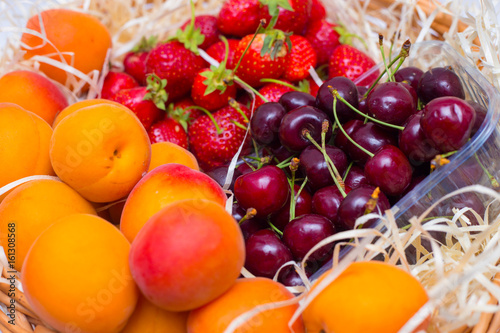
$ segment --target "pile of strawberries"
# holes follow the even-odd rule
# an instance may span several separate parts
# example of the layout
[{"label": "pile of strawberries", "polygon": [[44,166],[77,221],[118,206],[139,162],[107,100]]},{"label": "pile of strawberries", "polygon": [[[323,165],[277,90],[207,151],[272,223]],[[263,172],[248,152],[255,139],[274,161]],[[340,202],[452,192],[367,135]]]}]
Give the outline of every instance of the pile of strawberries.
[{"label": "pile of strawberries", "polygon": [[[319,0],[225,0],[218,16],[204,15],[196,16],[192,7],[192,16],[172,38],[158,42],[154,36],[147,38],[123,59],[124,71],[112,70],[105,79],[101,94],[102,98],[113,100],[130,108],[137,115],[148,132],[152,143],[166,141],[175,143],[193,152],[203,170],[208,171],[213,168],[228,163],[243,142],[252,110],[266,101],[277,101],[284,93],[294,90],[304,91],[316,96],[318,87],[308,72],[312,66],[322,79],[338,76],[345,76],[353,80],[375,65],[374,61],[364,53],[349,44],[352,37],[345,28],[327,20],[325,8]],[[206,61],[207,55],[219,62],[218,66],[211,65]],[[250,89],[256,96],[254,104],[249,94]]]}]

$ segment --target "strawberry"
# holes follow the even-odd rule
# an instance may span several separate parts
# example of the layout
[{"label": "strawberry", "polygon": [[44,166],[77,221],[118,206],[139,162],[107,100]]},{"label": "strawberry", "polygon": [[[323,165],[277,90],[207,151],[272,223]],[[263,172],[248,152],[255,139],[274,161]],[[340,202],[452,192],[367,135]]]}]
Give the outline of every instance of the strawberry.
[{"label": "strawberry", "polygon": [[148,132],[151,144],[159,142],[171,142],[176,144],[188,150],[188,139],[186,131],[180,122],[170,117],[166,117],[165,119],[155,123],[152,125]]},{"label": "strawberry", "polygon": [[300,91],[303,91],[308,93],[314,96],[317,96],[319,90],[319,86],[316,83],[312,78],[313,77],[309,76],[308,77],[300,82],[299,81],[299,85]]},{"label": "strawberry", "polygon": [[337,25],[329,22],[325,20],[319,20],[317,21],[312,21],[307,28],[304,37],[309,41],[313,48],[316,52],[317,56],[317,65],[327,64],[329,60],[330,56],[335,48],[340,45],[340,34],[336,30]]},{"label": "strawberry", "polygon": [[[269,36],[262,34],[257,34],[252,42],[253,35],[245,36],[239,43],[235,53],[235,59],[242,57],[240,65],[236,70],[236,75],[242,80],[253,87],[263,86],[263,83],[259,81],[264,78],[278,79],[283,73],[285,69],[286,57],[288,53],[288,45],[283,43],[283,41],[276,39],[271,54],[267,53],[270,47],[264,43]],[[250,43],[251,44],[246,53],[243,54]],[[275,44],[280,43],[280,45]]]},{"label": "strawberry", "polygon": [[148,38],[143,37],[138,45],[133,48],[131,52],[127,53],[123,61],[124,71],[133,77],[142,85],[146,85],[146,77],[147,75],[145,66],[146,62],[149,52],[154,46],[157,42],[156,36],[152,36]]},{"label": "strawberry", "polygon": [[191,108],[196,105],[190,97],[186,97],[174,103],[170,103],[168,107],[167,114],[180,113],[186,115],[188,124],[192,123],[195,119],[205,114],[204,112],[196,108]]},{"label": "strawberry", "polygon": [[126,73],[122,72],[114,71],[109,71],[104,80],[102,89],[101,90],[101,98],[107,99],[111,99],[115,94],[121,90],[133,88],[138,87],[139,83],[131,76]]},{"label": "strawberry", "polygon": [[[348,45],[339,45],[333,52],[329,60],[329,79],[338,76],[344,76],[354,81],[354,80],[377,64],[366,54],[352,46]],[[356,85],[361,86],[365,86],[369,85],[375,81],[379,74],[377,70],[361,82],[356,82]]]},{"label": "strawberry", "polygon": [[[200,15],[195,17],[194,27],[200,29],[201,34],[205,37],[203,42],[198,47],[205,50],[213,44],[217,42],[221,33],[217,27],[217,17],[210,15]],[[190,20],[186,21],[181,27],[181,29],[185,29],[190,23]]]},{"label": "strawberry", "polygon": [[[269,102],[278,102],[280,98],[284,93],[295,90],[289,86],[277,83],[272,82],[270,83],[266,83],[263,87],[259,89],[259,93],[265,97],[266,97]],[[265,102],[260,97],[256,96],[255,108],[257,108]],[[289,84],[289,82],[283,82]]]},{"label": "strawberry", "polygon": [[311,13],[309,18],[309,22],[317,21],[322,20],[326,18],[326,10],[321,0],[312,0]]},{"label": "strawberry", "polygon": [[217,110],[228,104],[229,98],[235,98],[237,90],[236,84],[228,85],[221,79],[217,75],[217,69],[212,70],[207,68],[205,68],[198,73],[194,81],[191,92],[191,97],[196,104],[212,112]]},{"label": "strawberry", "polygon": [[[208,55],[209,55],[219,63],[223,61],[225,57],[226,48],[223,40],[211,45],[206,51]],[[227,61],[226,68],[230,69],[234,69],[236,65],[237,61],[234,56],[236,48],[240,40],[234,39],[228,39],[229,49],[228,57]]]},{"label": "strawberry", "polygon": [[[220,109],[211,115],[204,115],[196,119],[188,129],[189,145],[192,153],[194,154],[203,170],[208,171],[213,168],[228,163],[236,153],[243,141],[246,131],[245,127],[248,121],[249,111],[245,106],[240,104],[239,108],[245,115],[245,117],[236,109],[231,106],[227,106]],[[217,128],[213,122],[217,123]]]},{"label": "strawberry", "polygon": [[317,57],[316,52],[306,38],[298,35],[292,35],[290,38],[292,44],[292,48],[289,53],[284,72],[283,79],[293,82],[299,81],[309,76],[309,67],[316,67]]},{"label": "strawberry", "polygon": [[311,11],[311,7],[312,3],[311,0],[260,0],[261,4],[267,5],[261,8],[261,18],[266,20],[267,23],[271,20],[271,16],[275,15],[276,6],[279,6],[278,19],[274,28],[287,32],[292,32],[295,34],[302,34],[307,24]]},{"label": "strawberry", "polygon": [[223,34],[238,37],[242,37],[254,33],[260,24],[260,8],[261,6],[258,0],[226,0],[223,4],[219,12],[217,20],[217,27]]},{"label": "strawberry", "polygon": [[129,89],[121,90],[113,96],[112,100],[125,106],[132,110],[141,122],[145,129],[148,130],[154,122],[155,122],[163,115],[161,110],[165,110],[165,104],[164,104],[168,97],[165,91],[166,80],[161,80],[153,75],[147,77],[148,87],[138,87]]}]

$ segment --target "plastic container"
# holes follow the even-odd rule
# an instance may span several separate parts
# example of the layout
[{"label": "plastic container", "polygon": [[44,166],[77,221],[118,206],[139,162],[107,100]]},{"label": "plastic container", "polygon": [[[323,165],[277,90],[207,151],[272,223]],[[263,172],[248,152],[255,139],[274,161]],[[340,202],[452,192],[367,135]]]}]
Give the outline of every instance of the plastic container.
[{"label": "plastic container", "polygon": [[[415,66],[425,71],[433,67],[439,67],[450,66],[461,79],[466,95],[466,100],[472,100],[486,107],[487,111],[485,119],[480,128],[467,144],[456,153],[450,157],[450,163],[443,166],[429,175],[419,184],[391,207],[399,227],[405,226],[411,217],[420,215],[440,198],[453,191],[471,185],[480,184],[494,189],[491,179],[487,175],[486,170],[495,178],[500,181],[500,94],[482,74],[448,44],[437,41],[428,41],[412,45],[409,58],[405,61],[404,66]],[[486,207],[489,202],[472,192],[469,196],[456,199],[458,203],[468,206],[472,205],[479,210]],[[331,261],[312,276],[312,281],[318,277],[331,266]],[[342,258],[349,250],[349,246],[339,254]],[[428,216],[438,216],[439,210]],[[441,207],[450,206],[447,200]],[[372,70],[381,69],[381,64]],[[410,253],[409,262],[412,259]]]}]

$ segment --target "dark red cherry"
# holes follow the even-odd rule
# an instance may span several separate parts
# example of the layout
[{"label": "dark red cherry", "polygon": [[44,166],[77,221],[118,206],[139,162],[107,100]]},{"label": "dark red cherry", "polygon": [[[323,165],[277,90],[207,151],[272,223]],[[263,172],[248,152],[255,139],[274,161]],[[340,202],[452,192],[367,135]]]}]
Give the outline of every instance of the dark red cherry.
[{"label": "dark red cherry", "polygon": [[[485,210],[485,206],[482,200],[475,193],[469,192],[465,192],[446,200],[440,204],[439,209],[441,216],[454,216],[453,207],[459,210],[463,208],[470,208],[480,215],[482,217],[484,217]],[[474,225],[478,225],[479,223],[477,219],[472,212],[468,212],[464,215],[469,218],[473,226]],[[460,225],[460,222],[457,223]]]},{"label": "dark red cherry", "polygon": [[293,259],[291,252],[278,237],[274,232],[268,229],[264,229],[256,232],[250,236],[246,243],[246,253],[245,268],[255,275],[269,278],[273,278],[279,268],[285,263]]},{"label": "dark red cherry", "polygon": [[[295,217],[311,213],[312,207],[312,198],[310,193],[304,188],[296,199],[295,208]],[[285,205],[277,212],[271,215],[270,221],[279,229],[283,230],[290,220],[290,202],[291,192]],[[294,186],[294,195],[297,196],[300,186],[296,184]]]},{"label": "dark red cherry", "polygon": [[[316,97],[316,106],[325,112],[332,121],[334,121],[333,106],[334,99],[332,94],[329,89],[329,85],[334,89],[336,89],[340,96],[356,108],[358,108],[358,91],[356,86],[349,78],[338,76],[340,77],[335,77],[324,82],[320,88]],[[356,113],[353,111],[345,104],[337,99],[336,110],[340,123],[344,123],[354,118],[355,118]]]},{"label": "dark red cherry", "polygon": [[474,124],[472,128],[471,135],[472,136],[477,132],[484,121],[485,118],[487,113],[487,108],[482,105],[476,102],[471,100],[467,100],[467,103],[473,107],[476,112],[476,116]]},{"label": "dark red cherry", "polygon": [[399,147],[403,153],[407,156],[410,162],[415,165],[430,161],[440,152],[432,147],[431,141],[426,136],[421,127],[421,119],[423,114],[422,110],[409,118],[405,126],[404,130],[399,133]]},{"label": "dark red cherry", "polygon": [[259,218],[252,218],[250,219],[244,220],[243,222],[239,223],[240,228],[242,232],[244,239],[247,240],[250,236],[258,231],[265,229],[269,227],[268,223],[264,220]]},{"label": "dark red cherry", "polygon": [[315,97],[308,93],[303,92],[299,91],[289,91],[284,94],[280,97],[279,102],[286,110],[286,111],[290,111],[296,108],[303,106],[315,106],[315,101],[316,101]]},{"label": "dark red cherry", "polygon": [[[312,199],[312,212],[324,216],[334,223],[337,221],[338,209],[340,205],[344,198],[341,193],[337,186],[329,186],[322,188],[315,192]],[[350,192],[350,188],[346,186],[345,189],[346,194]]]},{"label": "dark red cherry", "polygon": [[291,151],[300,151],[312,144],[305,135],[306,130],[316,142],[321,143],[321,138],[322,124],[325,120],[329,122],[329,128],[326,137],[327,142],[331,136],[331,124],[326,114],[322,111],[314,107],[308,106],[304,106],[295,109],[287,113],[283,118],[279,128],[279,134],[280,142]]},{"label": "dark red cherry", "polygon": [[408,91],[411,95],[416,109],[418,105],[418,96],[415,89],[409,84],[405,81],[406,82],[401,82],[401,83]]},{"label": "dark red cherry", "polygon": [[259,143],[263,145],[269,145],[279,141],[278,132],[281,121],[286,112],[285,108],[280,103],[274,102],[269,102],[261,105],[255,110],[250,122],[250,126],[252,137]]},{"label": "dark red cherry", "polygon": [[[279,275],[279,280],[283,285],[292,287],[295,286],[303,286],[304,282],[296,271],[294,266],[289,267],[291,268],[284,268],[283,273]],[[320,267],[314,267],[316,263],[309,263],[305,267],[305,271],[306,277],[311,277],[316,271]]]},{"label": "dark red cherry", "polygon": [[260,169],[243,175],[237,178],[235,182],[234,191],[235,196],[240,205],[245,209],[252,208],[256,208],[258,217],[264,217],[279,210],[285,204],[289,194],[289,187],[287,178],[284,172],[276,166],[268,165]]},{"label": "dark red cherry", "polygon": [[394,77],[397,82],[401,82],[405,81],[409,83],[415,90],[415,92],[418,88],[418,84],[420,79],[423,74],[422,70],[416,67],[411,66],[409,67],[401,68],[395,73]]},{"label": "dark red cherry", "polygon": [[247,163],[243,162],[244,163],[239,164],[237,168],[235,169],[241,174],[239,175],[244,175],[248,173],[250,173],[254,171]]},{"label": "dark red cherry", "polygon": [[349,171],[349,172],[345,178],[344,182],[346,187],[353,189],[357,188],[364,185],[368,185],[370,184],[364,173],[364,170],[358,166],[354,165],[353,165]]},{"label": "dark red cherry", "polygon": [[436,98],[447,96],[453,96],[461,99],[465,99],[465,93],[460,79],[456,73],[448,67],[449,68],[438,67],[430,69],[421,76],[417,90],[417,93],[420,99],[426,104]]},{"label": "dark red cherry", "polygon": [[408,117],[416,112],[416,106],[413,97],[406,87],[402,83],[394,82],[386,82],[380,84],[369,94],[367,102],[370,115],[381,121],[396,125],[400,125],[404,123]]},{"label": "dark red cherry", "polygon": [[395,146],[390,145],[386,145],[373,156],[366,164],[364,170],[366,176],[372,185],[379,187],[382,192],[391,196],[397,196],[403,193],[410,183],[412,178],[412,168],[407,158],[401,150]]},{"label": "dark red cherry", "polygon": [[[368,123],[364,124],[351,134],[351,138],[358,144],[372,153],[375,153],[386,145],[396,145],[397,141],[393,134],[389,132],[385,129],[369,121]],[[366,163],[370,157],[364,152],[350,142],[347,143],[347,151],[352,160],[362,165]]]},{"label": "dark red cherry", "polygon": [[[227,174],[228,172],[228,166],[221,166],[210,170],[210,171],[206,172],[206,174],[216,181],[221,187],[223,187],[225,183]],[[233,191],[234,189],[234,183],[236,179],[237,178],[243,174],[236,168],[234,171],[233,175],[229,189]]]},{"label": "dark red cherry", "polygon": [[[365,114],[368,114],[368,112],[367,97],[364,96],[365,94],[368,90],[368,88],[364,86],[357,86],[358,94],[358,110]],[[362,120],[363,118],[360,114],[353,118],[356,119],[360,119]]]},{"label": "dark red cherry", "polygon": [[[347,137],[345,136],[341,130],[337,130],[334,142],[335,146],[341,149],[345,152],[347,152],[347,147],[351,144]],[[342,125],[342,127],[347,134],[348,134],[351,138],[353,133],[363,126],[363,121],[354,119],[355,120],[351,120],[346,123]]]},{"label": "dark red cherry", "polygon": [[269,147],[269,150],[273,157],[277,159],[280,163],[281,162],[285,160],[294,155],[294,153],[289,150],[284,146],[280,144],[278,145],[280,146],[273,147]]},{"label": "dark red cherry", "polygon": [[425,106],[421,120],[421,125],[426,137],[430,139],[431,144],[442,153],[448,152],[459,149],[467,142],[470,137],[475,120],[475,111],[473,107],[468,104],[465,100],[455,97],[440,97],[432,100]]},{"label": "dark red cherry", "polygon": [[[375,189],[373,186],[364,186],[351,190],[349,193],[340,205],[338,213],[338,224],[341,230],[350,230],[354,229],[356,219],[364,215],[365,215],[367,209],[366,205],[370,199]],[[373,212],[374,213],[379,213],[383,214],[385,210],[390,209],[390,205],[386,196],[380,191],[377,203]],[[376,220],[377,219],[372,219],[365,223],[363,227],[371,227]]]},{"label": "dark red cherry", "polygon": [[[302,151],[299,158],[300,161],[299,168],[303,174],[307,176],[309,185],[315,190],[335,183],[328,169],[327,163],[323,154],[323,153],[314,146],[309,146]],[[343,151],[336,147],[328,145],[325,145],[325,149],[327,154],[330,158],[337,169],[340,175],[343,175],[348,165],[347,155]]]},{"label": "dark red cherry", "polygon": [[[315,214],[305,214],[289,222],[283,232],[283,242],[290,250],[296,260],[302,260],[310,249],[311,249],[320,241],[336,233],[334,225],[330,220],[323,216]],[[315,251],[309,258],[312,260],[320,260],[327,256],[335,244],[333,244],[326,245]]]}]

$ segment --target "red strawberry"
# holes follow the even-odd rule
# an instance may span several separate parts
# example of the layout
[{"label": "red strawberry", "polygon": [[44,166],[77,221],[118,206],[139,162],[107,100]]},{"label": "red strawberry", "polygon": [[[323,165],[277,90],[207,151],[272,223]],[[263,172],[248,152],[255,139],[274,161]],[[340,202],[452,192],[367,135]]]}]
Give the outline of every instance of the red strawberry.
[{"label": "red strawberry", "polygon": [[241,37],[254,33],[260,24],[260,10],[261,6],[258,0],[226,0],[223,4],[217,19],[217,27],[223,34],[232,36]]},{"label": "red strawberry", "polygon": [[[265,19],[269,23],[273,14],[275,6],[278,5],[279,13],[278,19],[274,28],[287,32],[292,32],[295,34],[302,34],[307,24],[311,11],[311,7],[312,5],[311,0],[286,0],[282,1],[278,0],[267,0],[265,1],[261,0],[262,3],[269,4],[261,8],[261,18]],[[287,5],[288,8],[283,8]]]},{"label": "red strawberry", "polygon": [[220,129],[219,133],[214,123],[208,115],[201,116],[193,122],[188,131],[190,149],[197,159],[202,169],[207,171],[215,167],[223,165],[229,162],[236,153],[243,141],[246,131],[242,126],[246,126],[248,119],[249,111],[244,105],[239,105],[240,110],[245,113],[246,119],[233,107],[227,106],[211,114]]},{"label": "red strawberry", "polygon": [[191,97],[196,104],[212,112],[217,110],[228,104],[229,98],[236,98],[237,87],[233,84],[228,86],[218,75],[216,68],[213,72],[211,69],[205,68],[198,73],[194,81],[191,92]]},{"label": "red strawberry", "polygon": [[188,139],[187,134],[181,123],[173,118],[168,117],[163,120],[159,121],[152,125],[148,132],[151,144],[159,142],[171,142],[176,144],[186,149],[188,148]]},{"label": "red strawberry", "polygon": [[164,103],[168,99],[164,89],[166,84],[166,80],[161,80],[157,77],[152,76],[148,76],[148,87],[139,87],[122,90],[113,96],[112,100],[125,106],[132,110],[139,119],[146,130],[150,128],[152,124],[160,118],[165,107]]},{"label": "red strawberry", "polygon": [[[217,27],[217,17],[210,15],[200,15],[195,17],[194,27],[200,29],[201,34],[205,36],[204,41],[198,47],[205,50],[213,44],[219,41],[219,35],[221,34]],[[189,25],[191,20],[189,20],[182,25],[181,29],[185,29]]]},{"label": "red strawberry", "polygon": [[[281,96],[285,93],[294,90],[293,88],[277,83],[266,83],[259,91],[260,94],[267,98],[269,102],[278,102]],[[265,103],[260,97],[256,96],[255,107],[256,108]],[[284,82],[289,84],[289,82]]]},{"label": "red strawberry", "polygon": [[330,56],[335,48],[340,45],[340,40],[339,42],[340,34],[334,29],[338,26],[329,22],[325,20],[320,20],[318,21],[312,21],[307,28],[304,37],[309,41],[313,48],[316,52],[317,56],[317,66],[327,64],[329,60]]},{"label": "red strawberry", "polygon": [[326,10],[321,0],[312,0],[311,13],[309,18],[309,22],[311,22],[321,20],[326,18]]},{"label": "red strawberry", "polygon": [[308,93],[314,96],[317,96],[319,90],[319,86],[316,83],[312,78],[311,76],[308,76],[306,79],[299,82],[299,86],[300,90]]},{"label": "red strawberry", "polygon": [[146,65],[146,60],[148,56],[149,52],[154,46],[157,42],[156,36],[152,36],[147,39],[143,37],[138,45],[132,49],[132,51],[126,54],[123,63],[124,67],[124,71],[133,77],[142,85],[146,85],[146,77],[147,75],[145,67]]},{"label": "red strawberry", "polygon": [[101,98],[107,99],[111,99],[115,94],[121,90],[133,88],[138,87],[139,83],[131,76],[126,73],[122,72],[114,71],[109,71],[104,80],[103,85],[101,92]]},{"label": "red strawberry", "polygon": [[[225,45],[223,41],[220,41],[214,44],[213,44],[206,50],[207,54],[220,63],[224,60],[225,56],[225,49],[226,51]],[[234,69],[236,65],[237,61],[234,56],[236,48],[240,41],[236,39],[228,39],[229,48],[229,52],[227,61],[226,68],[230,69]]]},{"label": "red strawberry", "polygon": [[290,38],[292,44],[292,48],[288,56],[283,77],[286,80],[293,82],[299,81],[309,76],[309,67],[316,67],[317,57],[316,52],[306,38],[298,35],[292,35]]},{"label": "red strawberry", "polygon": [[[338,76],[344,76],[354,81],[354,80],[377,64],[366,54],[352,46],[348,45],[339,45],[333,52],[329,61],[329,79]],[[359,86],[365,86],[369,85],[375,81],[379,74],[377,70],[362,82],[355,82]]]},{"label": "red strawberry", "polygon": [[265,34],[257,34],[244,56],[243,53],[254,36],[252,35],[245,36],[239,43],[235,53],[235,58],[238,59],[243,55],[239,68],[236,71],[236,75],[242,80],[253,87],[263,86],[263,83],[259,81],[263,78],[267,78],[278,79],[283,73],[285,69],[286,58],[288,51],[288,46],[284,43],[277,51],[272,58],[270,53],[265,53],[262,57],[261,52],[265,46],[264,44]]},{"label": "red strawberry", "polygon": [[181,112],[176,110],[181,110],[183,115],[186,115],[188,123],[192,123],[195,119],[205,114],[204,112],[200,110],[195,108],[190,108],[197,105],[194,102],[190,97],[186,97],[186,98],[180,100],[176,102],[169,105],[167,113],[170,114],[176,112]]}]

